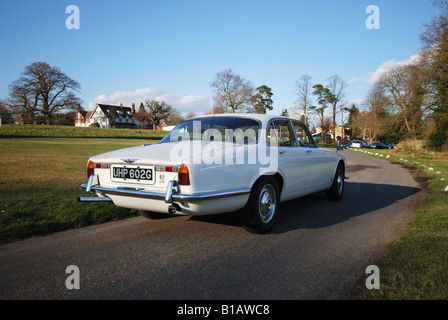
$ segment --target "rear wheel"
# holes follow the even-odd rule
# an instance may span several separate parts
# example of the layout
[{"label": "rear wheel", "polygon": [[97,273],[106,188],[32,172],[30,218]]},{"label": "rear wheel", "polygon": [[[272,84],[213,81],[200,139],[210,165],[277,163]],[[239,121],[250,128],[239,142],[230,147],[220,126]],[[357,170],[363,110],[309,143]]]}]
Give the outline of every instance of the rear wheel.
[{"label": "rear wheel", "polygon": [[279,188],[276,180],[273,177],[265,176],[259,179],[253,186],[251,194],[247,203],[241,214],[243,227],[247,230],[254,233],[266,233],[270,231],[274,225],[278,215],[280,194],[279,193]]},{"label": "rear wheel", "polygon": [[333,182],[330,188],[326,191],[326,195],[328,199],[332,200],[337,201],[341,200],[343,196],[345,181],[345,172],[343,164],[339,164],[334,177]]}]

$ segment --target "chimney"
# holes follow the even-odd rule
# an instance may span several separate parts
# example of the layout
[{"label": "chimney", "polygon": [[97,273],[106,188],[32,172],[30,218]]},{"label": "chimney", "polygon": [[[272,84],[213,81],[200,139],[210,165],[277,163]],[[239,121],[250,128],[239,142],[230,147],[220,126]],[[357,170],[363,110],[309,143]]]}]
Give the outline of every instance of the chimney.
[{"label": "chimney", "polygon": [[134,115],[135,113],[135,103],[132,103],[132,105],[131,110]]},{"label": "chimney", "polygon": [[121,101],[120,103],[120,107],[123,107],[123,103]]}]

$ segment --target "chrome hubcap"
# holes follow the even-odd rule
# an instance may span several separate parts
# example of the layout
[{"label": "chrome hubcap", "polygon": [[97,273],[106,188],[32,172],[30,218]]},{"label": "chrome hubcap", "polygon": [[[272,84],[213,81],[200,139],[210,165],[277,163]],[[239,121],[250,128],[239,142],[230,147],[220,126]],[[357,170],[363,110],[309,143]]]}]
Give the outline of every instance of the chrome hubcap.
[{"label": "chrome hubcap", "polygon": [[344,177],[342,171],[340,171],[337,178],[337,188],[338,194],[342,194],[343,190],[344,182]]},{"label": "chrome hubcap", "polygon": [[269,223],[272,219],[274,216],[275,211],[276,207],[276,198],[275,189],[270,184],[266,184],[263,188],[260,193],[259,202],[259,212],[261,220],[264,223]]}]

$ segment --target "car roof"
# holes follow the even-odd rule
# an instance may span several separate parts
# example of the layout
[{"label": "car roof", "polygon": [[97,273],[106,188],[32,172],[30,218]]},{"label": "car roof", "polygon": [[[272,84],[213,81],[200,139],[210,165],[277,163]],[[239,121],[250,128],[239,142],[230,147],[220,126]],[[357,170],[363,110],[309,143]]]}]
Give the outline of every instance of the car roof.
[{"label": "car roof", "polygon": [[221,117],[243,118],[249,118],[253,119],[258,120],[263,123],[267,123],[268,122],[272,119],[277,119],[294,120],[303,123],[302,121],[288,117],[277,115],[268,114],[246,113],[226,113],[222,114],[215,114],[199,116],[187,119],[185,120],[200,120],[200,119],[216,117],[216,118]]}]

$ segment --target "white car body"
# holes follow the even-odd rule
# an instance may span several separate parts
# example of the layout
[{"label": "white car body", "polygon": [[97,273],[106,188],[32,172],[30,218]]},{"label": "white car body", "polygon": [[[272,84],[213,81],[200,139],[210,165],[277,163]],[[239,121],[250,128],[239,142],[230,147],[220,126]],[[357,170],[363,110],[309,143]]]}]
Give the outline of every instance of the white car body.
[{"label": "white car body", "polygon": [[[259,192],[259,204],[265,212],[278,210],[279,203],[310,194],[337,188],[337,198],[342,198],[346,162],[344,157],[336,151],[317,148],[307,128],[302,122],[284,117],[270,115],[248,114],[222,114],[200,117],[186,120],[170,132],[170,140],[157,143],[118,150],[94,156],[89,159],[90,170],[88,183],[82,186],[89,193],[97,192],[98,197],[80,197],[79,202],[94,202],[98,201],[111,202],[117,206],[148,212],[168,214],[205,215],[237,211],[246,208],[257,183],[261,180],[271,181],[267,187]],[[231,141],[218,141],[205,129],[200,140],[180,140],[181,134],[191,136],[191,121],[195,124],[205,124],[217,122],[216,127],[222,129],[221,122],[229,123],[238,122],[251,124],[253,129],[258,125],[256,136],[250,137],[241,136]],[[269,217],[268,227],[255,232],[267,232],[272,226]],[[284,139],[287,133],[291,138],[291,132],[295,133],[293,139]],[[271,130],[274,125],[278,128],[273,136]],[[235,141],[241,137],[245,138],[244,143]],[[188,176],[188,184],[184,183],[184,176]],[[342,168],[342,173],[338,175],[338,168]],[[279,135],[278,130],[285,131]],[[182,171],[182,182],[179,176]],[[142,179],[134,178],[141,175]]]}]

